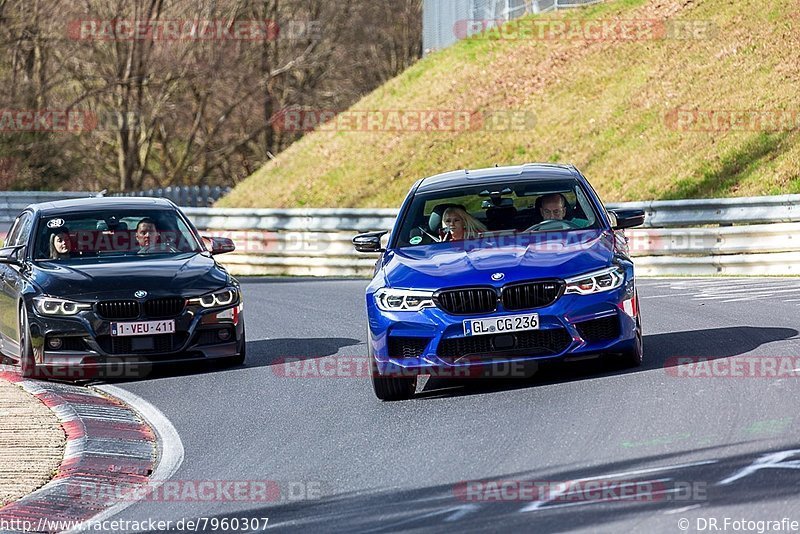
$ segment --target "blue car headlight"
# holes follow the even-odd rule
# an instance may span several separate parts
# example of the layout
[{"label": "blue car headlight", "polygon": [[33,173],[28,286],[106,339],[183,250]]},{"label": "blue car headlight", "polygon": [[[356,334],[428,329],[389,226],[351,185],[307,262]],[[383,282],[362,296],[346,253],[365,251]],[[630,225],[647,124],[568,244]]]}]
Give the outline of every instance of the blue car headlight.
[{"label": "blue car headlight", "polygon": [[625,272],[623,268],[618,266],[614,266],[605,269],[566,279],[566,285],[565,294],[572,294],[585,295],[609,291],[619,288],[624,283],[625,277]]},{"label": "blue car headlight", "polygon": [[424,308],[429,307],[434,307],[433,296],[433,291],[413,290],[389,288],[382,288],[375,292],[375,300],[378,308],[383,311],[419,311]]}]

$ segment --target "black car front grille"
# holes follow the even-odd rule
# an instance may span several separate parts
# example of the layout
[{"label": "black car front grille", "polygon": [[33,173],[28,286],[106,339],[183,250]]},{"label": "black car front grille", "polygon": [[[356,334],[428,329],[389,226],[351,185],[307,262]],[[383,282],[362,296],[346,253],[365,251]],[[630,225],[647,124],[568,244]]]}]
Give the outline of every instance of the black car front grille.
[{"label": "black car front grille", "polygon": [[388,339],[388,356],[391,358],[417,358],[423,355],[426,348],[430,341],[430,338],[410,337],[390,336]]},{"label": "black car front grille", "polygon": [[453,362],[461,358],[472,356],[482,358],[524,356],[531,356],[560,353],[568,347],[572,340],[566,329],[560,327],[553,329],[525,331],[511,334],[505,334],[461,337],[442,340],[437,349],[437,355],[445,361]]},{"label": "black car front grille", "polygon": [[181,297],[168,297],[148,300],[144,304],[144,311],[146,316],[150,318],[163,318],[174,317],[180,314],[185,309],[186,300]]},{"label": "black car front grille", "polygon": [[586,321],[576,323],[575,325],[579,333],[584,340],[588,342],[606,341],[615,339],[619,337],[621,332],[620,320],[617,315]]},{"label": "black car front grille", "polygon": [[497,307],[497,294],[495,289],[489,288],[466,288],[441,291],[434,295],[434,300],[437,306],[452,314],[459,315],[465,315],[483,313],[489,313],[495,311]]},{"label": "black car front grille", "polygon": [[156,319],[174,317],[180,315],[185,308],[186,300],[181,297],[167,297],[163,298],[151,299],[141,303],[135,300],[103,301],[97,303],[96,312],[101,318],[114,320],[135,319],[139,318],[143,311],[144,318],[151,318]]},{"label": "black car front grille", "polygon": [[551,280],[549,281],[540,281],[515,284],[506,286],[502,289],[502,293],[501,297],[504,308],[511,311],[539,308],[548,306],[554,302],[561,294],[563,283],[557,280]]},{"label": "black car front grille", "polygon": [[97,342],[103,351],[109,354],[136,354],[159,353],[171,352],[180,348],[186,338],[184,334],[161,334],[152,336],[97,336]]},{"label": "black car front grille", "polygon": [[123,300],[121,301],[106,301],[98,302],[96,306],[96,311],[99,316],[105,319],[135,319],[139,317],[140,313],[140,306],[138,301],[132,300]]}]

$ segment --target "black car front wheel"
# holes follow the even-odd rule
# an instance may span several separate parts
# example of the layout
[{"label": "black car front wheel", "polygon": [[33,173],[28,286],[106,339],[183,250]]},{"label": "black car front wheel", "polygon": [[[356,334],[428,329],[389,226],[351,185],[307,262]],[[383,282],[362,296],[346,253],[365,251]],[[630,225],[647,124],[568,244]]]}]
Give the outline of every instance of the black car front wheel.
[{"label": "black car front wheel", "polygon": [[35,377],[37,374],[37,366],[34,354],[33,344],[31,336],[27,312],[21,303],[19,310],[19,341],[20,355],[19,362],[21,369],[21,373],[23,377]]}]

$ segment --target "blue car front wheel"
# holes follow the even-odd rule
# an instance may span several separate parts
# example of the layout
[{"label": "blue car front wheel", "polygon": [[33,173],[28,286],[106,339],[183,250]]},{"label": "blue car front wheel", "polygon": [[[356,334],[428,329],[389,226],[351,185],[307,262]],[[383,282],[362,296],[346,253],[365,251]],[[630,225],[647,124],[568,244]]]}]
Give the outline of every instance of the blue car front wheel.
[{"label": "blue car front wheel", "polygon": [[368,334],[368,358],[370,362],[370,372],[371,380],[374,392],[377,398],[383,401],[388,401],[407,400],[413,397],[416,389],[417,380],[417,376],[388,376],[380,374],[372,349]]}]

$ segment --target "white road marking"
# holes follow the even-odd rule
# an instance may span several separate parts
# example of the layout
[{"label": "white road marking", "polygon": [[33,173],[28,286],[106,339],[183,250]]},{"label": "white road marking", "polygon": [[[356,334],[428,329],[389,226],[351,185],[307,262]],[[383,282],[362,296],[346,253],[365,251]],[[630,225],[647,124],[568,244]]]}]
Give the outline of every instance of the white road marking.
[{"label": "white road marking", "polygon": [[668,515],[680,513],[695,509],[703,506],[701,505],[703,504],[697,504],[693,505],[687,506],[681,508],[669,510],[664,512],[664,515]]},{"label": "white road marking", "polygon": [[[616,478],[647,474],[661,472],[669,470],[674,470],[704,465],[715,464],[719,460],[708,460],[675,465],[651,468],[597,476],[585,478],[575,479],[568,482],[567,485],[573,485],[584,482],[595,480]],[[526,506],[519,510],[520,513],[538,510],[549,501],[536,501]]]},{"label": "white road marking", "polygon": [[740,479],[748,476],[762,469],[773,468],[791,469],[795,470],[800,469],[800,461],[798,460],[783,462],[787,459],[800,453],[800,449],[796,449],[763,455],[747,467],[743,468],[733,475],[717,483],[717,485],[727,485]]},{"label": "white road marking", "polygon": [[[92,387],[124,402],[136,411],[155,431],[160,449],[159,459],[148,483],[151,489],[157,488],[174,475],[183,462],[185,453],[179,434],[167,417],[159,410],[147,401],[128,391],[113,385],[98,385]],[[69,534],[76,534],[85,530],[92,523],[109,519],[139,501],[136,500],[124,500],[105,510],[65,532]]]}]

